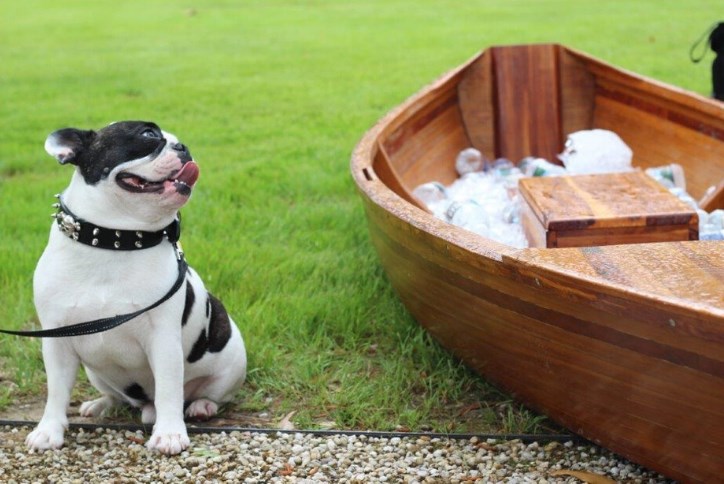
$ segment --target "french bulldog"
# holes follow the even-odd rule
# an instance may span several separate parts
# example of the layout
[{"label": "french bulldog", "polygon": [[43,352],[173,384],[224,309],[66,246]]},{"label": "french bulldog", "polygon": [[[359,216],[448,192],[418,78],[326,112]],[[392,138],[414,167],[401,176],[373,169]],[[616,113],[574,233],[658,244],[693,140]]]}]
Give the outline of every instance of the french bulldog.
[{"label": "french bulldog", "polygon": [[61,163],[76,166],[69,185],[59,197],[59,214],[51,227],[49,241],[37,264],[33,281],[36,310],[43,329],[56,328],[105,317],[134,312],[152,305],[183,277],[183,284],[167,301],[119,326],[101,333],[61,338],[43,338],[42,351],[47,376],[48,396],[42,420],[26,438],[27,447],[35,450],[60,448],[63,444],[71,393],[80,363],[84,366],[88,379],[102,393],[99,398],[81,404],[80,415],[95,418],[117,404],[128,404],[141,409],[142,423],[154,425],[147,447],[165,454],[178,454],[190,445],[184,419],[208,419],[217,413],[219,405],[231,400],[246,377],[246,353],[242,336],[220,301],[208,293],[199,275],[190,268],[180,272],[179,253],[168,232],[178,218],[178,210],[188,201],[200,171],[185,145],[152,122],[126,121],[112,124],[98,131],[65,128],[48,135],[44,149]]}]

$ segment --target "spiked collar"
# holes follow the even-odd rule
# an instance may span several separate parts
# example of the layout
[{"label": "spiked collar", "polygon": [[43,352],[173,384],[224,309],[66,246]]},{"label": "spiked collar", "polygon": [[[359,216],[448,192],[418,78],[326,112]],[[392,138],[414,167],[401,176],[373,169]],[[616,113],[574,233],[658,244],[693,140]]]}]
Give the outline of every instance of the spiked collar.
[{"label": "spiked collar", "polygon": [[119,251],[140,250],[150,248],[160,244],[165,236],[174,246],[180,237],[180,213],[173,222],[163,229],[156,232],[114,229],[95,225],[76,216],[64,203],[60,194],[55,197],[59,200],[53,205],[57,212],[51,215],[57,222],[61,232],[73,240],[86,245],[102,249]]}]

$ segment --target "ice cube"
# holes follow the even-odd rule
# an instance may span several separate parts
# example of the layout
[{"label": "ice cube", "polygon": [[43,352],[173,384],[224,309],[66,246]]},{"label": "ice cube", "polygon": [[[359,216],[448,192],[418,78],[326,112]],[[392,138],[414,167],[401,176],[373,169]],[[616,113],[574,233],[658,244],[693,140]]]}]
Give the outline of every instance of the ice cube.
[{"label": "ice cube", "polygon": [[611,131],[599,129],[576,131],[568,135],[563,152],[557,155],[570,174],[584,174],[622,172],[631,170],[632,151],[617,134]]},{"label": "ice cube", "polygon": [[724,229],[724,210],[720,209],[717,209],[708,214],[708,222],[720,228],[720,229]]},{"label": "ice cube", "polygon": [[699,235],[699,240],[724,240],[724,230],[720,230],[718,231],[709,232],[701,233]]}]

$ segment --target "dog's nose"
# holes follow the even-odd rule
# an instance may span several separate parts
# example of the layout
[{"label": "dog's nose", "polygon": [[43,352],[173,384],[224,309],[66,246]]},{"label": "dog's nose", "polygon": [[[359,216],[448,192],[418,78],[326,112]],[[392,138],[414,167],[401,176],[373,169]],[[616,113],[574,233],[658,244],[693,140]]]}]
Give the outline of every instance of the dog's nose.
[{"label": "dog's nose", "polygon": [[182,153],[186,153],[188,152],[187,148],[184,144],[180,143],[176,143],[172,145],[172,147],[173,149]]}]

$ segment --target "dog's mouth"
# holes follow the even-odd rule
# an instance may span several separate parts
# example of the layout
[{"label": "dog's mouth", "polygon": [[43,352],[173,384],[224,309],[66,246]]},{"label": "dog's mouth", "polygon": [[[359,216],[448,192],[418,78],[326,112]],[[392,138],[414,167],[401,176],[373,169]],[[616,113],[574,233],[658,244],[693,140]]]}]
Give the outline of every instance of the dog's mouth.
[{"label": "dog's mouth", "polygon": [[187,196],[190,195],[191,191],[199,176],[199,169],[197,163],[190,161],[184,164],[181,169],[173,172],[166,178],[161,180],[149,180],[136,174],[128,172],[122,172],[116,177],[116,181],[119,186],[125,190],[135,193],[162,193],[169,188],[174,188],[177,193]]}]

